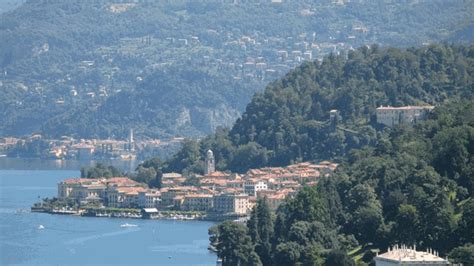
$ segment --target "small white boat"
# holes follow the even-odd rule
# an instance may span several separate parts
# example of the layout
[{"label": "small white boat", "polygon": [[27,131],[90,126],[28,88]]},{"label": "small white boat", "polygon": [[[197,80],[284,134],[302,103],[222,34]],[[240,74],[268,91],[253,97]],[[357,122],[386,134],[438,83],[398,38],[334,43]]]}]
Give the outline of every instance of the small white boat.
[{"label": "small white boat", "polygon": [[40,230],[44,229],[46,228],[42,225],[39,225],[38,228]]},{"label": "small white boat", "polygon": [[137,225],[133,224],[126,223],[119,226],[123,228],[133,227],[137,227]]}]

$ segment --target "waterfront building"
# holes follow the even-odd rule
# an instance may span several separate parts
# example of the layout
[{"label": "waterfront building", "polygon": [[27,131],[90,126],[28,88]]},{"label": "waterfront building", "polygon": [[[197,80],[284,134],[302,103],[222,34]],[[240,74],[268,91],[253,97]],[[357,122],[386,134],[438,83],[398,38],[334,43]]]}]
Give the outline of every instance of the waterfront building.
[{"label": "waterfront building", "polygon": [[211,174],[211,173],[215,172],[215,159],[212,150],[208,150],[206,155],[205,162],[205,169],[204,174],[207,175]]},{"label": "waterfront building", "polygon": [[70,199],[82,204],[86,204],[92,202],[98,202],[111,207],[123,207],[138,206],[138,193],[146,190],[137,182],[125,177],[115,177],[107,179],[103,178],[99,179],[75,178],[66,179],[58,184],[58,198],[63,200]]},{"label": "waterfront building", "polygon": [[148,191],[143,191],[138,193],[138,206],[141,208],[154,208],[158,207],[161,200],[161,194],[159,191],[155,190],[146,190]]},{"label": "waterfront building", "polygon": [[71,199],[81,203],[85,203],[95,201],[103,201],[104,194],[106,187],[102,179],[71,178],[58,183],[58,198],[63,200],[67,199]]},{"label": "waterfront building", "polygon": [[135,208],[139,206],[139,196],[138,196],[140,192],[146,192],[146,189],[142,187],[112,187],[107,189],[108,207],[117,208]]},{"label": "waterfront building", "polygon": [[387,107],[381,106],[376,109],[376,115],[378,123],[383,124],[390,127],[400,124],[414,124],[418,121],[421,121],[426,119],[427,114],[433,110],[435,106],[415,106],[393,107]]},{"label": "waterfront building", "polygon": [[213,195],[207,194],[189,194],[184,196],[184,200],[181,206],[181,209],[187,211],[208,211],[212,209],[213,207]]},{"label": "waterfront building", "polygon": [[[177,205],[180,205],[181,200],[183,200],[185,195],[192,192],[196,192],[197,188],[196,187],[188,186],[182,186],[178,187],[171,187],[164,189],[161,190],[161,206],[166,208],[169,207],[173,207]],[[175,198],[178,197],[178,196],[183,198]]]},{"label": "waterfront building", "polygon": [[439,255],[436,251],[429,249],[426,251],[417,251],[416,246],[412,248],[405,246],[400,247],[396,246],[395,247],[389,248],[387,252],[376,256],[374,259],[376,266],[393,266],[397,265],[412,266],[435,266],[450,265],[449,261],[438,256]]},{"label": "waterfront building", "polygon": [[225,213],[240,214],[240,215],[249,213],[249,196],[246,194],[221,194],[214,196],[214,211],[225,214]]}]

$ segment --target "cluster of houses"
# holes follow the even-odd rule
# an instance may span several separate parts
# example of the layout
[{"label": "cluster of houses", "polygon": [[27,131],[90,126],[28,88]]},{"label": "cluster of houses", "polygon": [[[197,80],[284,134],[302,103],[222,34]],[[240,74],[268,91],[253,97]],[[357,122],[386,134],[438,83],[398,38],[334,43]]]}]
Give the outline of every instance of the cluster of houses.
[{"label": "cluster of houses", "polygon": [[[199,211],[218,214],[247,215],[256,203],[258,198],[266,198],[271,208],[276,210],[286,197],[294,195],[301,187],[315,185],[321,177],[331,175],[338,165],[327,161],[319,164],[314,164],[307,162],[295,164],[285,167],[269,167],[257,169],[252,169],[242,175],[217,171],[213,171],[204,175],[192,176],[195,181],[191,186],[186,182],[189,178],[177,173],[163,173],[161,189],[150,189],[145,185],[125,177],[91,179],[77,178],[66,179],[58,184],[58,199],[73,200],[82,204],[93,204],[114,208],[155,208],[161,210]],[[212,156],[212,152],[208,152],[208,156]],[[212,163],[213,159],[207,162]]]}]

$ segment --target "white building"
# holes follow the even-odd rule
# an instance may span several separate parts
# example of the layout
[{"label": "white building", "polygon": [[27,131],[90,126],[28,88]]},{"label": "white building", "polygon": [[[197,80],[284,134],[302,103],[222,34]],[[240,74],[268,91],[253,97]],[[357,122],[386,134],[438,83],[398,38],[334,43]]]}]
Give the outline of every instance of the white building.
[{"label": "white building", "polygon": [[253,196],[253,197],[257,196],[257,192],[261,190],[265,190],[268,189],[268,186],[266,182],[258,180],[254,180],[251,179],[247,180],[246,180],[243,185],[244,189],[244,193],[248,194],[249,196]]},{"label": "white building", "polygon": [[396,246],[390,249],[385,253],[378,255],[374,258],[375,264],[377,266],[392,266],[396,265],[413,266],[431,266],[450,265],[449,261],[438,256],[438,252],[430,249],[426,251],[416,251],[416,247],[411,248],[404,246],[400,247]]},{"label": "white building", "polygon": [[434,109],[434,106],[415,106],[393,107],[389,107],[391,106],[385,107],[381,106],[376,109],[377,122],[385,125],[391,127],[398,124],[413,124],[418,121],[425,120],[428,113]]},{"label": "white building", "polygon": [[214,211],[221,213],[227,213],[238,214],[243,215],[241,214],[246,214],[250,211],[249,200],[249,196],[245,194],[234,194],[231,193],[227,194],[223,194],[217,195],[213,197],[214,203],[213,201]]}]

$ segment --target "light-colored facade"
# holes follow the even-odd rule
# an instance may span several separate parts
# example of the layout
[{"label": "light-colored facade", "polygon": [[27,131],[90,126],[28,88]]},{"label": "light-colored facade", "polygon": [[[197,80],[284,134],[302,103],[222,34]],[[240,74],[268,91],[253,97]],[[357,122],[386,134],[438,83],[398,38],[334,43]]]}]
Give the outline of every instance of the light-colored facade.
[{"label": "light-colored facade", "polygon": [[394,266],[398,265],[409,266],[439,266],[450,265],[449,261],[438,256],[437,252],[432,250],[422,251],[416,251],[416,247],[411,248],[404,246],[400,247],[396,246],[396,247],[391,248],[385,253],[378,255],[374,258],[375,264],[377,266]]},{"label": "light-colored facade", "polygon": [[102,201],[104,197],[106,187],[101,179],[71,178],[73,179],[67,179],[59,183],[58,184],[58,198],[63,200],[66,199],[71,199],[79,202]]},{"label": "light-colored facade", "polygon": [[214,196],[214,210],[219,213],[247,214],[249,211],[249,196],[246,194],[222,194]]},{"label": "light-colored facade", "polygon": [[142,208],[156,208],[158,207],[161,200],[161,195],[159,191],[146,191],[142,192],[138,192],[138,206]]},{"label": "light-colored facade", "polygon": [[413,124],[419,121],[425,120],[428,113],[434,109],[434,106],[416,106],[394,107],[385,107],[381,106],[376,109],[376,115],[378,123],[383,124],[390,127],[400,124]]},{"label": "light-colored facade", "polygon": [[119,208],[135,208],[139,206],[139,193],[146,192],[146,189],[142,187],[111,187],[107,189],[108,207]]},{"label": "light-colored facade", "polygon": [[181,206],[181,209],[187,211],[207,211],[212,209],[213,207],[213,196],[208,194],[189,194],[184,197],[184,200]]}]

